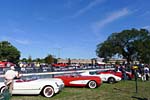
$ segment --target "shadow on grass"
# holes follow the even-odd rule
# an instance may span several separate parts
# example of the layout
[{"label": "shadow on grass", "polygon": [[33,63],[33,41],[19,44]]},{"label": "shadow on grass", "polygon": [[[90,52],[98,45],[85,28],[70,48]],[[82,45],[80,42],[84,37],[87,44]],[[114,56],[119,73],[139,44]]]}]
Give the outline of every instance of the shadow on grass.
[{"label": "shadow on grass", "polygon": [[[148,98],[144,98],[133,96],[130,98],[134,98],[138,100],[150,100]],[[112,89],[124,92],[129,92],[127,93],[132,92],[124,89],[116,88],[114,88]]]},{"label": "shadow on grass", "polygon": [[138,100],[148,100],[148,98],[144,98],[132,96],[132,98],[134,98]]},{"label": "shadow on grass", "polygon": [[126,92],[131,92],[125,89],[115,88],[112,89],[116,90]]}]

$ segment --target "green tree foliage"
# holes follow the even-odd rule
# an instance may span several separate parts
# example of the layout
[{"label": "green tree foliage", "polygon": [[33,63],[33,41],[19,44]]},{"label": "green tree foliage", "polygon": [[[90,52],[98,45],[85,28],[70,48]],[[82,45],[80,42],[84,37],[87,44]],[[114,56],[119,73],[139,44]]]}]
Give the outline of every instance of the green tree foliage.
[{"label": "green tree foliage", "polygon": [[32,58],[33,57],[29,56],[27,61],[30,63],[32,62]]},{"label": "green tree foliage", "polygon": [[36,62],[43,63],[45,62],[45,60],[41,58],[36,58],[32,60],[32,62]]},{"label": "green tree foliage", "polygon": [[68,65],[72,64],[71,63],[71,59],[69,57],[68,59]]},{"label": "green tree foliage", "polygon": [[16,50],[18,49],[12,45],[10,45],[12,44],[7,41],[3,41],[1,42],[0,43],[0,60],[3,60],[1,61],[5,60],[10,62],[17,63],[19,61],[20,55],[20,51]]},{"label": "green tree foliage", "polygon": [[23,58],[19,61],[24,62],[26,62],[29,61],[25,58]]},{"label": "green tree foliage", "polygon": [[57,58],[54,58],[54,64],[57,64],[58,60]]},{"label": "green tree foliage", "polygon": [[127,59],[128,62],[135,60],[137,60],[142,61],[146,63],[149,62],[150,64],[150,34],[147,30],[143,29],[138,30],[136,29],[132,29],[130,30],[123,30],[122,32],[118,33],[113,33],[109,36],[107,40],[102,43],[98,44],[97,47],[96,52],[97,56],[107,58],[109,58],[117,54],[118,55],[122,56],[123,58]]},{"label": "green tree foliage", "polygon": [[51,64],[54,63],[55,59],[52,55],[49,54],[46,58],[45,56],[45,63]]}]

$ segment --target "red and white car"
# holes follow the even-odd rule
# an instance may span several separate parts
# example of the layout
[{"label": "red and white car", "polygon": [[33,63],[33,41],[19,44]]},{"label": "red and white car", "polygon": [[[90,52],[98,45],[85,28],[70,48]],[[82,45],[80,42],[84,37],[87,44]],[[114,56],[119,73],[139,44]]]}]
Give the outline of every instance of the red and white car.
[{"label": "red and white car", "polygon": [[103,82],[114,83],[122,80],[121,79],[121,78],[113,74],[107,73],[100,73],[97,71],[86,71],[84,72],[83,72],[79,75],[86,76],[97,76],[101,78]]},{"label": "red and white car", "polygon": [[102,81],[100,77],[94,76],[82,76],[76,73],[77,74],[73,74],[61,76],[54,77],[57,78],[58,78],[62,79],[65,85],[65,86],[72,87],[84,87],[95,88],[101,85],[102,83]]},{"label": "red and white car", "polygon": [[10,62],[2,61],[0,61],[0,68],[11,67],[9,66],[14,66],[14,64]]},{"label": "red and white car", "polygon": [[[122,72],[120,71],[108,70],[104,70],[106,71],[97,72],[100,74],[112,74],[121,78],[123,78]],[[135,76],[130,72],[126,71],[126,75],[128,80],[130,80]]]}]

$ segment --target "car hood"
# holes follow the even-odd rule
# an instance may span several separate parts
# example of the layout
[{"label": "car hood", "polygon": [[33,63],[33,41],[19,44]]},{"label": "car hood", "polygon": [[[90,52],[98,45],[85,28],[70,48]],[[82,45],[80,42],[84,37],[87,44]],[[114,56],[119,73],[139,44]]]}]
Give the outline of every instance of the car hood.
[{"label": "car hood", "polygon": [[63,81],[61,79],[57,78],[43,78],[45,79],[41,79],[35,80],[39,82],[44,82],[48,81],[52,82],[63,83]]}]

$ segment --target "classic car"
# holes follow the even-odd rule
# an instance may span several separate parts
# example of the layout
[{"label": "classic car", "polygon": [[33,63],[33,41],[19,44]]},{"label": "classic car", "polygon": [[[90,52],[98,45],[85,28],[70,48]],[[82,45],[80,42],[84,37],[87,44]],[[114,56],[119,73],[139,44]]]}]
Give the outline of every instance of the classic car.
[{"label": "classic car", "polygon": [[72,87],[82,87],[95,88],[101,85],[102,83],[102,81],[100,77],[94,76],[82,76],[77,73],[72,73],[74,74],[66,75],[56,76],[54,77],[62,79],[65,85],[65,86]]},{"label": "classic car", "polygon": [[121,79],[121,78],[113,74],[110,74],[106,73],[108,74],[102,73],[98,73],[98,71],[87,71],[80,73],[80,75],[85,76],[97,76],[101,78],[103,82],[114,83],[122,80]]},{"label": "classic car", "polygon": [[[46,97],[51,97],[55,94],[60,92],[63,89],[64,85],[63,81],[61,79],[55,78],[47,78],[39,79],[39,78],[35,76],[29,77],[29,76],[27,77],[22,77],[19,79],[15,79],[14,81],[14,85],[12,93],[14,96],[14,94],[25,95],[38,94],[36,95],[40,94]],[[4,92],[6,88],[4,82],[0,82],[0,93],[3,93]]]},{"label": "classic car", "polygon": [[[118,70],[119,71],[111,70],[107,70],[99,72],[99,74],[114,74],[114,75],[119,77],[122,78],[123,78],[122,72]],[[135,77],[134,76],[131,72],[126,71],[126,75],[128,80],[130,80]]]}]

